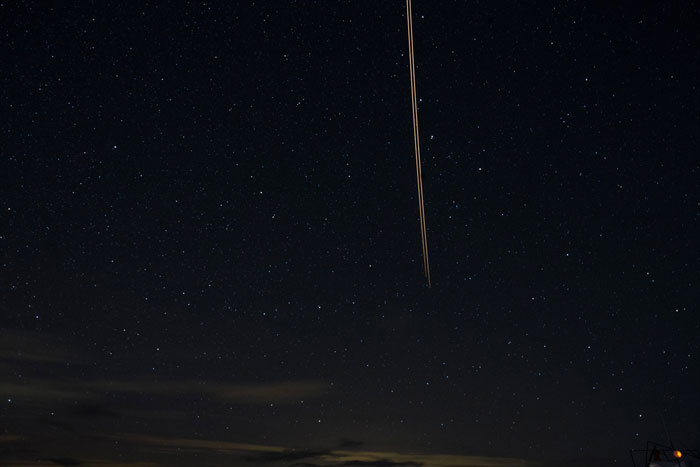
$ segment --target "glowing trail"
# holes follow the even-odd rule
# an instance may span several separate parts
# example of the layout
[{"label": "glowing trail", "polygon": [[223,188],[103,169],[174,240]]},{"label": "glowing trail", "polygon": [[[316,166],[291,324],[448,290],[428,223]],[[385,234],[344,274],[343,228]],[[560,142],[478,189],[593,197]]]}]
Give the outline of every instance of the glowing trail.
[{"label": "glowing trail", "polygon": [[429,261],[427,237],[425,214],[423,191],[421,163],[420,148],[420,142],[418,124],[415,73],[415,66],[413,42],[413,29],[411,0],[406,0],[406,7],[408,31],[409,55],[409,62],[411,86],[414,144],[416,168],[418,197],[420,221],[424,268],[424,273],[428,282],[428,287],[432,286],[431,285],[430,266]]}]

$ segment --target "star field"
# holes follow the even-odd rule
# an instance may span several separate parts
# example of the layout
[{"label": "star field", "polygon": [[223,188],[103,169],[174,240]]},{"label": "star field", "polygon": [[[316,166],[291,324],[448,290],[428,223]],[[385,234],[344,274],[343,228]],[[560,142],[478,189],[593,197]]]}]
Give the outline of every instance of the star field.
[{"label": "star field", "polygon": [[432,288],[423,279],[413,151],[405,5],[401,2],[209,2],[55,5],[29,1],[1,4],[0,150],[0,465],[199,465],[433,466],[628,465],[630,448],[642,447],[647,439],[695,448],[700,444],[700,319],[698,312],[700,213],[700,38],[697,5],[584,2],[431,2],[413,1],[417,93]]}]

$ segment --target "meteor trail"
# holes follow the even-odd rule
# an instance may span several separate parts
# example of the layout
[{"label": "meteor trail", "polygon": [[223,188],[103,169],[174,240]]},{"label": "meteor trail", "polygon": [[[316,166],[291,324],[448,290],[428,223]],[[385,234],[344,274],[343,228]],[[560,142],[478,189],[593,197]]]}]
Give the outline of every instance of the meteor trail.
[{"label": "meteor trail", "polygon": [[431,285],[430,266],[429,261],[426,226],[421,167],[420,144],[418,124],[416,91],[415,72],[415,66],[413,42],[413,29],[411,0],[406,0],[407,21],[408,29],[409,61],[411,89],[413,128],[416,169],[418,198],[424,268],[424,273],[428,283],[429,288]]}]

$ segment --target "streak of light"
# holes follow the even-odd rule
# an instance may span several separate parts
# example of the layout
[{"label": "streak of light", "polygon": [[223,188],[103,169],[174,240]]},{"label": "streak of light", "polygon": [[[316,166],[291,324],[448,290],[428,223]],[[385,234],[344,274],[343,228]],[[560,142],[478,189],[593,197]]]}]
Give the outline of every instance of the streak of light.
[{"label": "streak of light", "polygon": [[429,288],[431,284],[430,265],[429,260],[426,225],[422,176],[419,131],[418,124],[415,69],[412,12],[411,0],[406,0],[407,23],[408,27],[409,59],[413,124],[414,144],[416,168],[418,198],[421,234],[424,269],[424,274],[427,279]]}]

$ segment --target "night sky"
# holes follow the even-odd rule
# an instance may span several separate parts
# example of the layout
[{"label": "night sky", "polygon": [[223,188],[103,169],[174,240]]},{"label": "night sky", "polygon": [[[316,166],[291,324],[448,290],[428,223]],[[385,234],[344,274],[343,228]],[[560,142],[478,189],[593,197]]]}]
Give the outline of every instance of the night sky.
[{"label": "night sky", "polygon": [[347,467],[433,467],[630,466],[629,450],[650,440],[694,448],[700,444],[700,31],[700,7],[692,2],[413,1],[417,93],[432,288],[423,276],[412,130],[406,10],[404,1],[279,1],[243,2],[3,2],[0,11],[0,465]]}]

